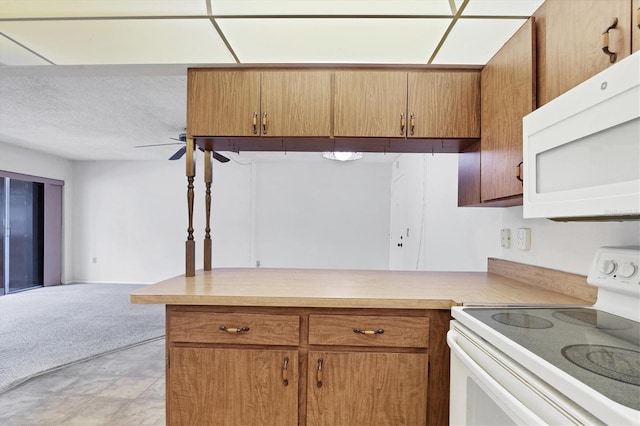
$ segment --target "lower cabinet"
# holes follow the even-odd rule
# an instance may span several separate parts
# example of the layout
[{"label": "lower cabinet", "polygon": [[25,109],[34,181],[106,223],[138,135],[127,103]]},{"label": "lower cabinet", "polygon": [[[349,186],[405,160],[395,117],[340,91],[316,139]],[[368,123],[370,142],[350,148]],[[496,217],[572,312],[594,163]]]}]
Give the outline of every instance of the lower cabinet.
[{"label": "lower cabinet", "polygon": [[170,365],[167,378],[170,385],[167,395],[167,425],[247,425],[251,424],[274,425],[298,425],[298,350],[223,349],[196,347],[175,347],[169,349]]},{"label": "lower cabinet", "polygon": [[427,382],[428,354],[340,352],[312,351],[309,355],[309,361],[307,387],[307,425],[425,425],[427,410]]},{"label": "lower cabinet", "polygon": [[280,308],[192,306],[167,306],[167,335],[166,392],[168,425],[408,425],[444,424],[448,423],[448,353],[445,336],[449,318],[449,311],[374,309]]}]

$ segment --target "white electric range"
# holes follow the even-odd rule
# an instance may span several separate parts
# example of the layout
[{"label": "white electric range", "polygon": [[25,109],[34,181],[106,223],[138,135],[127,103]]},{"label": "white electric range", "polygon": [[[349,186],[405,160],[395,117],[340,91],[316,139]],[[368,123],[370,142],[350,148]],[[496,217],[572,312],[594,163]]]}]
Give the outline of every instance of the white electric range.
[{"label": "white electric range", "polygon": [[507,307],[453,307],[452,312],[453,319],[447,338],[451,351],[451,392],[450,423],[463,425],[528,424],[585,424],[640,425],[640,271],[640,248],[601,247],[595,257],[587,281],[598,288],[598,300],[594,306],[574,307],[531,306]]}]

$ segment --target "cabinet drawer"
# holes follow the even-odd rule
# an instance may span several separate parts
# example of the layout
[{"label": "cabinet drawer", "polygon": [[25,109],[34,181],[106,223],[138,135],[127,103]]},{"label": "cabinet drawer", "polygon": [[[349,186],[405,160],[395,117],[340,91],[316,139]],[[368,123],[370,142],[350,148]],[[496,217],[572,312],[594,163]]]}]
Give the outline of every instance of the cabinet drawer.
[{"label": "cabinet drawer", "polygon": [[[195,312],[171,312],[169,318],[169,337],[172,342],[221,343],[276,345],[286,345],[297,346],[299,342],[299,331],[300,323],[299,316],[295,315],[240,314],[230,313]],[[234,329],[240,329],[237,333]]]},{"label": "cabinet drawer", "polygon": [[429,317],[373,316],[335,315],[309,315],[309,344],[316,345],[378,346],[387,347],[407,347],[424,348],[428,347],[429,335]]}]

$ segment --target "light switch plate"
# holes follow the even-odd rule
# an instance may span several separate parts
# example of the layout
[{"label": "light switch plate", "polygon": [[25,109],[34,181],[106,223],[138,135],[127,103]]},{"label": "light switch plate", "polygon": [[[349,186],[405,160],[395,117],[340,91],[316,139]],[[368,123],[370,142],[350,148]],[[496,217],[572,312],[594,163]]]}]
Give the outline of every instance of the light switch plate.
[{"label": "light switch plate", "polygon": [[530,250],[531,246],[531,228],[518,228],[515,234],[514,243],[515,247],[521,250]]}]

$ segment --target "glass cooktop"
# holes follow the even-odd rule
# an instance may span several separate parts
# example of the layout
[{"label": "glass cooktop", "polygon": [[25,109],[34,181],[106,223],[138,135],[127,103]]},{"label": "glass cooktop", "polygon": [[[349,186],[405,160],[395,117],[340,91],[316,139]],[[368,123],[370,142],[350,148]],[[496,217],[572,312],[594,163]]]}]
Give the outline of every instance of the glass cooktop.
[{"label": "glass cooktop", "polygon": [[594,309],[569,308],[463,308],[464,312],[542,358],[563,371],[616,402],[640,411],[640,323]]}]

